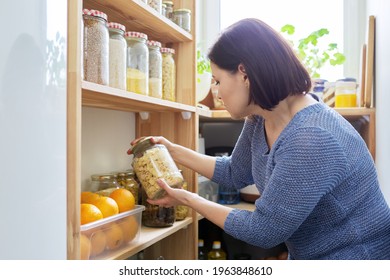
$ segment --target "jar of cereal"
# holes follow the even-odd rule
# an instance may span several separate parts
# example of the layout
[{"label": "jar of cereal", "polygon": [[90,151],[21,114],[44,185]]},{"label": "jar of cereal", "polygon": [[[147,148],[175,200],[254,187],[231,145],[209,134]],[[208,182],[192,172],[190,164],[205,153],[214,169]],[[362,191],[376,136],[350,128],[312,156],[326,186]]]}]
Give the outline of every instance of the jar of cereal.
[{"label": "jar of cereal", "polygon": [[155,144],[151,142],[151,137],[146,137],[134,145],[131,149],[134,156],[132,165],[137,177],[139,180],[147,195],[151,199],[155,199],[163,197],[165,195],[165,191],[157,184],[157,179],[164,179],[168,185],[174,188],[180,188],[183,183],[183,177],[165,146],[160,144]]},{"label": "jar of cereal", "polygon": [[173,8],[174,6],[173,1],[163,1],[163,5],[164,3],[166,7],[166,17],[170,19],[171,20],[173,20]]},{"label": "jar of cereal", "polygon": [[176,69],[175,62],[173,56],[175,52],[175,50],[170,48],[161,48],[162,58],[162,95],[163,99],[173,101],[176,99],[175,95],[176,73]]},{"label": "jar of cereal", "polygon": [[161,47],[161,43],[156,41],[148,41],[149,53],[149,96],[150,96],[158,98],[162,98],[162,55],[160,51]]},{"label": "jar of cereal", "polygon": [[127,43],[124,37],[125,30],[125,26],[121,24],[113,22],[109,22],[108,25],[110,38],[109,41],[109,86],[124,90],[126,90],[126,55]]},{"label": "jar of cereal", "polygon": [[127,81],[127,91],[128,91],[145,95],[148,95],[148,87],[149,65],[149,53],[148,48],[146,43],[147,39],[147,35],[143,33],[137,32],[126,32],[125,36],[127,43],[127,75],[126,73]]},{"label": "jar of cereal", "polygon": [[84,79],[87,81],[104,85],[109,85],[109,34],[107,26],[107,16],[105,13],[95,10],[84,9],[83,12],[84,32],[83,37],[83,55]]}]

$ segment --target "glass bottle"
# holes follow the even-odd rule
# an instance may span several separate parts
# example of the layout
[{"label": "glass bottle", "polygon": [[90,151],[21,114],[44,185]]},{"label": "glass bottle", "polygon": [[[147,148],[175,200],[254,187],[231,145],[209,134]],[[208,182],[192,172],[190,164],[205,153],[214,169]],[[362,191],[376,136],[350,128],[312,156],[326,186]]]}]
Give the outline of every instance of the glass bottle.
[{"label": "glass bottle", "polygon": [[147,35],[143,33],[137,32],[125,32],[125,38],[127,42],[127,64],[127,75],[126,73],[127,81],[127,91],[128,91],[145,95],[148,95],[148,87],[149,65],[149,53],[148,48],[146,43],[147,39]]},{"label": "glass bottle", "polygon": [[162,99],[162,55],[160,50],[161,48],[161,43],[156,41],[148,41],[149,55],[149,96],[150,96]]},{"label": "glass bottle", "polygon": [[148,196],[146,193],[144,188],[142,186],[142,203],[145,207],[145,209],[142,213],[142,225],[150,227],[165,227],[172,226],[175,221],[175,207],[164,207],[156,205],[153,205],[147,202]]},{"label": "glass bottle", "polygon": [[116,189],[121,187],[118,182],[117,179],[117,175],[115,174],[93,174],[95,175],[91,175],[91,180],[90,191],[95,192],[100,192],[100,194],[105,195],[109,194],[111,192]]},{"label": "glass bottle", "polygon": [[208,260],[226,260],[226,253],[221,248],[221,242],[219,241],[214,241],[212,246],[212,250],[208,253]]},{"label": "glass bottle", "polygon": [[109,41],[109,86],[124,90],[126,90],[126,55],[127,43],[124,37],[125,30],[125,26],[121,24],[113,22],[109,22],[108,25],[110,38]]},{"label": "glass bottle", "polygon": [[161,48],[162,58],[162,98],[166,100],[175,101],[176,99],[175,93],[176,79],[176,69],[175,62],[173,56],[175,52],[175,50],[170,48]]},{"label": "glass bottle", "polygon": [[179,26],[188,32],[191,32],[191,10],[187,9],[178,9],[173,11],[173,21]]},{"label": "glass bottle", "polygon": [[163,197],[165,195],[165,191],[157,184],[157,179],[161,178],[165,180],[168,185],[174,188],[180,188],[183,183],[183,177],[165,146],[160,144],[155,144],[150,141],[151,137],[147,137],[138,142],[131,148],[134,155],[132,165],[136,175],[147,195],[151,199],[155,199]]},{"label": "glass bottle", "polygon": [[83,12],[84,30],[83,43],[83,56],[84,78],[87,81],[104,85],[109,85],[109,34],[107,26],[107,16],[105,13],[95,10],[84,9]]},{"label": "glass bottle", "polygon": [[207,253],[204,246],[204,241],[203,239],[199,239],[198,242],[198,260],[207,260],[208,258]]}]

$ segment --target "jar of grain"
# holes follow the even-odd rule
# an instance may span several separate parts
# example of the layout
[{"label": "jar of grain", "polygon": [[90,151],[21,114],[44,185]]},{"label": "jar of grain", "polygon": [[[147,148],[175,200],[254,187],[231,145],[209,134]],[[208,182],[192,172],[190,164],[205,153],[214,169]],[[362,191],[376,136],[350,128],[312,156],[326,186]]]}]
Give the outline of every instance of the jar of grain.
[{"label": "jar of grain", "polygon": [[165,196],[165,192],[157,183],[157,179],[164,179],[168,185],[174,188],[180,188],[183,183],[183,177],[165,146],[160,144],[155,144],[151,142],[151,137],[146,137],[134,145],[131,149],[134,156],[132,164],[135,173],[146,193],[149,199],[155,199]]},{"label": "jar of grain", "polygon": [[185,30],[189,32],[191,32],[191,10],[187,9],[178,9],[173,11],[173,21],[179,26]]},{"label": "jar of grain", "polygon": [[110,38],[109,41],[109,86],[124,90],[126,90],[126,55],[127,43],[124,37],[125,30],[125,26],[121,24],[113,22],[109,22],[108,25]]},{"label": "jar of grain", "polygon": [[176,75],[176,69],[175,62],[173,56],[175,52],[175,50],[170,48],[161,48],[162,58],[162,93],[163,99],[173,101],[177,100],[176,99],[175,95]]},{"label": "jar of grain", "polygon": [[127,57],[126,55],[127,63],[127,75],[126,73],[127,81],[127,91],[128,91],[145,95],[148,95],[149,57],[149,53],[148,48],[146,43],[147,39],[147,35],[143,33],[137,32],[125,32],[125,38],[127,42]]},{"label": "jar of grain", "polygon": [[162,98],[162,55],[160,51],[161,47],[161,43],[156,41],[148,41],[149,55],[149,96],[150,96],[158,98]]},{"label": "jar of grain", "polygon": [[167,5],[166,6],[166,17],[170,19],[171,20],[173,20],[173,9],[174,5],[172,1],[163,1],[163,4]]},{"label": "jar of grain", "polygon": [[159,13],[161,14],[162,12],[162,0],[148,0],[147,2],[150,7],[151,7]]},{"label": "jar of grain", "polygon": [[83,55],[84,79],[87,81],[104,85],[109,85],[109,34],[107,26],[107,16],[105,13],[95,10],[83,9],[84,33],[84,43],[83,47],[84,51]]}]

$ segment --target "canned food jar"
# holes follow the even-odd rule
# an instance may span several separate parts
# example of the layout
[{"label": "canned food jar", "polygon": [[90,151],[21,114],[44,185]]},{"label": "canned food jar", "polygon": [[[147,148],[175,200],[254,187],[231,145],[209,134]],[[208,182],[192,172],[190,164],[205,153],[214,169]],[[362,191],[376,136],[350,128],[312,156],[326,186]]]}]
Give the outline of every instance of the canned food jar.
[{"label": "canned food jar", "polygon": [[[117,179],[117,175],[115,174],[93,174],[95,175],[91,175],[91,180],[90,191],[95,192],[97,192],[105,190],[113,190],[121,187],[118,182]],[[106,195],[104,194],[106,193],[102,192],[99,194]]]},{"label": "canned food jar", "polygon": [[164,207],[156,205],[153,205],[147,202],[148,195],[146,193],[144,188],[142,188],[142,203],[145,207],[145,209],[142,213],[142,225],[149,227],[168,227],[173,225],[175,221],[175,207]]},{"label": "canned food jar", "polygon": [[164,179],[168,185],[174,188],[180,188],[183,183],[183,177],[165,146],[160,144],[155,144],[151,142],[151,137],[147,137],[139,142],[132,147],[132,151],[134,156],[132,165],[137,177],[139,180],[147,195],[151,199],[155,199],[163,197],[165,195],[165,191],[157,184],[157,179]]},{"label": "canned food jar", "polygon": [[125,32],[125,38],[127,42],[127,75],[126,73],[127,81],[127,91],[145,95],[148,95],[148,87],[149,65],[149,53],[147,45],[147,35],[143,33],[137,32]]},{"label": "canned food jar", "polygon": [[347,78],[349,79],[344,79],[336,81],[335,92],[335,107],[356,107],[357,105],[357,87],[356,80],[351,78]]},{"label": "canned food jar", "polygon": [[161,14],[162,12],[162,0],[148,0],[147,2],[150,7],[151,7],[159,13]]},{"label": "canned food jar", "polygon": [[109,85],[109,34],[107,26],[107,16],[105,13],[95,10],[83,9],[84,33],[83,55],[84,77],[85,80],[91,82],[104,85]]},{"label": "canned food jar", "polygon": [[109,41],[109,86],[124,90],[126,90],[126,55],[127,43],[124,37],[125,30],[125,26],[121,24],[113,22],[109,22],[108,25],[110,38]]},{"label": "canned food jar", "polygon": [[164,3],[166,7],[166,17],[170,19],[171,20],[173,20],[173,9],[174,5],[172,1],[163,1],[163,5]]},{"label": "canned food jar", "polygon": [[162,98],[166,100],[175,101],[176,99],[175,93],[176,75],[176,69],[175,62],[173,56],[175,52],[175,50],[170,48],[161,48],[162,58]]},{"label": "canned food jar", "polygon": [[160,50],[161,48],[161,43],[156,41],[148,41],[149,53],[149,96],[150,96],[158,98],[162,98],[162,55]]},{"label": "canned food jar", "polygon": [[187,9],[178,9],[173,11],[173,21],[179,26],[185,30],[189,32],[191,32],[191,10]]}]

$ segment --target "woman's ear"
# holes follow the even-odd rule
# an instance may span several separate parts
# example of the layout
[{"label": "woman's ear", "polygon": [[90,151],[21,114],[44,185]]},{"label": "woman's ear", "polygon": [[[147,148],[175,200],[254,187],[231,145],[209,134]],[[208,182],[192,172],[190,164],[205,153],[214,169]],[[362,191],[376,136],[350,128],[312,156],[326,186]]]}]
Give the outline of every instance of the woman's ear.
[{"label": "woman's ear", "polygon": [[243,64],[241,62],[238,67],[238,70],[241,75],[242,73],[242,76],[245,82],[247,80],[247,76],[245,68]]}]

